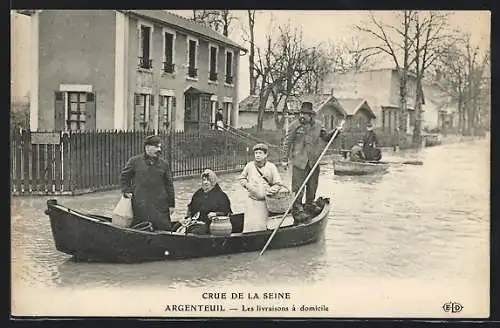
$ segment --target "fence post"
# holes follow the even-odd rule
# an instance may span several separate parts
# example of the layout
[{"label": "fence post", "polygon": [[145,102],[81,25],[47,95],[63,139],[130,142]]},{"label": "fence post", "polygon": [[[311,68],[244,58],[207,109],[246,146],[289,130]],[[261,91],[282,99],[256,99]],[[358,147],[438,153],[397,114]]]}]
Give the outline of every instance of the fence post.
[{"label": "fence post", "polygon": [[23,141],[23,150],[22,148],[23,154],[23,188],[25,193],[31,191],[30,184],[31,186],[30,171],[30,156],[32,151],[31,148],[31,132],[27,130],[23,130],[22,143]]},{"label": "fence post", "polygon": [[60,192],[62,188],[62,141],[60,137],[60,132],[59,134],[59,143],[54,145],[54,191],[56,192]]},{"label": "fence post", "polygon": [[21,176],[22,172],[21,167],[22,160],[21,156],[22,152],[22,138],[21,131],[17,129],[15,129],[14,137],[15,157],[15,173],[13,172],[15,175],[15,182],[14,184],[16,189],[15,190],[19,193],[21,193],[22,189],[21,188]]},{"label": "fence post", "polygon": [[66,192],[67,191],[71,191],[71,174],[70,170],[71,166],[70,145],[70,136],[68,132],[62,132],[62,141],[61,139],[62,147],[62,161],[63,181],[63,185],[62,190]]},{"label": "fence post", "polygon": [[167,152],[168,150],[167,158],[169,166],[171,171],[173,171],[173,158],[172,154],[173,150],[173,134],[171,130],[166,132],[167,134]]}]

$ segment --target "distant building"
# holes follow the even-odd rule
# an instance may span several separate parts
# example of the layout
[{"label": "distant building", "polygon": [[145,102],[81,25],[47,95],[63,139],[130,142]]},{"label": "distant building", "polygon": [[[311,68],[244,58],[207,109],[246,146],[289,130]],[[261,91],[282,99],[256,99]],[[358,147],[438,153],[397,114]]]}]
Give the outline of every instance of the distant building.
[{"label": "distant building", "polygon": [[31,59],[33,69],[32,76],[30,113],[32,130],[156,129],[195,130],[207,128],[214,119],[216,108],[223,107],[226,124],[238,126],[238,75],[239,57],[245,54],[246,50],[226,37],[207,27],[163,10],[37,10],[24,13],[31,16],[33,55]]},{"label": "distant building", "polygon": [[[395,69],[377,69],[360,72],[340,73],[330,74],[323,83],[321,92],[334,94],[337,98],[363,99],[367,101],[376,117],[376,126],[388,132],[394,132],[398,124],[399,106],[400,82],[398,71]],[[423,118],[422,127],[426,127],[430,129],[436,128],[440,126],[440,117],[444,117],[439,113],[446,108],[449,101],[435,85],[427,83],[423,83],[423,88],[425,103],[423,106]],[[407,103],[406,124],[405,129],[407,133],[412,133],[415,118],[416,82],[415,76],[410,74],[407,83]]]}]

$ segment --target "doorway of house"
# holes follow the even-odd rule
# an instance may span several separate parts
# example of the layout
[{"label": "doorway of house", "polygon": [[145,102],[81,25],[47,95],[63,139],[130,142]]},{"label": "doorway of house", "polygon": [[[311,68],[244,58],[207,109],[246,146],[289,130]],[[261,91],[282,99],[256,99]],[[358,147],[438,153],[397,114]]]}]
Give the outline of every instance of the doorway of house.
[{"label": "doorway of house", "polygon": [[184,127],[185,132],[195,131],[210,129],[211,111],[211,103],[210,98],[212,94],[191,87],[185,93],[185,104]]}]

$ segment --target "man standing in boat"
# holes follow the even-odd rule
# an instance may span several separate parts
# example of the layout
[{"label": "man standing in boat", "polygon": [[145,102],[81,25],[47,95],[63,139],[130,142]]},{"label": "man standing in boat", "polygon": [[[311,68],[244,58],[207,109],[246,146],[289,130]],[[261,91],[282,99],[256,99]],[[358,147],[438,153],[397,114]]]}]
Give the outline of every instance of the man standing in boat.
[{"label": "man standing in boat", "polygon": [[121,189],[124,196],[132,199],[132,205],[134,216],[132,226],[148,221],[152,223],[154,230],[171,230],[171,221],[170,216],[173,212],[175,205],[174,188],[171,170],[167,162],[160,158],[161,148],[161,140],[158,136],[154,135],[146,138],[144,142],[144,153],[135,156],[129,159],[122,171],[120,177]]},{"label": "man standing in boat", "polygon": [[373,123],[369,123],[367,126],[367,131],[363,138],[363,151],[365,155],[367,160],[375,161],[379,161],[381,158],[381,152],[379,148],[378,147],[378,139],[374,131],[375,127]]},{"label": "man standing in boat", "polygon": [[[320,121],[315,119],[315,114],[312,102],[302,102],[299,119],[291,123],[288,134],[285,138],[285,147],[286,157],[284,160],[286,167],[289,159],[293,167],[292,176],[292,192],[297,193],[304,181],[319,158],[319,157],[337,129],[341,130],[340,126],[328,133]],[[305,190],[306,205],[314,202],[318,185],[319,174],[320,170],[318,165],[307,182]],[[303,207],[302,202],[304,193],[303,189],[297,197],[292,210],[292,214],[301,211]]]}]

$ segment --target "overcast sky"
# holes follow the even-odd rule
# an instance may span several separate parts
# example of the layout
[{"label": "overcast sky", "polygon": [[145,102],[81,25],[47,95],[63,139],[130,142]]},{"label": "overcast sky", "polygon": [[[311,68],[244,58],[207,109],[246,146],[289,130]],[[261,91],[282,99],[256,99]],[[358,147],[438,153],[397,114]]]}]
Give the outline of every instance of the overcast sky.
[{"label": "overcast sky", "polygon": [[[266,33],[270,30],[271,20],[275,26],[286,24],[289,20],[293,26],[299,26],[303,29],[304,40],[311,45],[339,41],[348,41],[357,35],[353,31],[353,25],[361,24],[369,18],[369,11],[308,11],[281,10],[277,11],[257,11],[255,22],[256,43],[258,46],[263,44]],[[486,11],[455,11],[450,13],[450,25],[470,33],[473,42],[486,50],[490,45],[490,13]],[[248,48],[248,44],[245,40],[243,30],[247,30],[248,22],[247,11],[233,11],[238,20],[234,23],[229,35],[231,39]],[[248,55],[241,57],[239,72],[239,96],[240,100],[249,95],[249,72]],[[383,15],[384,23],[396,22],[395,12],[381,11],[376,15]],[[168,10],[182,16],[192,18],[192,10]],[[381,63],[384,67],[389,65],[386,63]]]}]

